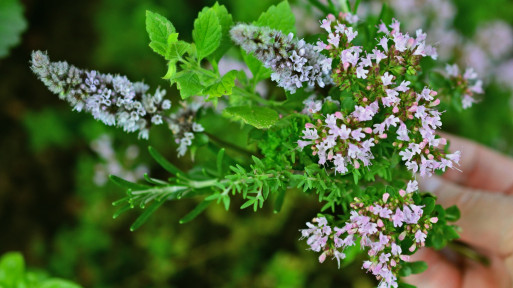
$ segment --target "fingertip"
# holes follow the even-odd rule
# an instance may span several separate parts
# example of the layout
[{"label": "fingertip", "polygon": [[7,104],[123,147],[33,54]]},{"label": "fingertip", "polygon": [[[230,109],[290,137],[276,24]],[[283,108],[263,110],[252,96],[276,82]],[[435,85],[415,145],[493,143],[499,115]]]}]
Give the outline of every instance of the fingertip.
[{"label": "fingertip", "polygon": [[439,288],[437,287],[454,288],[459,287],[461,283],[461,273],[454,265],[437,252],[428,248],[422,248],[413,255],[411,257],[411,261],[424,261],[428,264],[428,269],[422,273],[408,276],[404,278],[405,282],[423,288]]}]

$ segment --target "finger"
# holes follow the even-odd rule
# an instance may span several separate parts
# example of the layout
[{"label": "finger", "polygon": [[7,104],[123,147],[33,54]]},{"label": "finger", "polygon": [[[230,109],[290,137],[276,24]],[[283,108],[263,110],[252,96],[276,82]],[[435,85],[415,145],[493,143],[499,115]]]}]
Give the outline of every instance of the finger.
[{"label": "finger", "polygon": [[426,288],[437,288],[441,287],[450,288],[458,288],[462,287],[462,273],[458,268],[441,254],[433,250],[427,248],[423,248],[416,252],[411,258],[412,261],[425,261],[428,265],[428,269],[422,273],[409,276],[404,279],[406,282],[419,287]]},{"label": "finger", "polygon": [[462,228],[461,239],[470,244],[498,254],[502,256],[508,256],[512,254],[513,250],[513,217],[510,217],[513,207],[513,197],[497,193],[489,193],[485,191],[463,187],[435,176],[427,179],[419,179],[420,189],[432,192],[437,195],[438,201],[442,206],[448,207],[456,204],[461,211],[461,218],[456,224]]},{"label": "finger", "polygon": [[490,266],[485,266],[480,263],[470,259],[466,259],[462,283],[462,287],[474,287],[507,288],[511,288],[511,279],[506,267],[503,259],[495,255],[488,255],[490,262]]},{"label": "finger", "polygon": [[472,141],[448,134],[442,134],[440,135],[450,141],[450,152],[461,151],[462,157],[459,168],[461,172],[455,169],[450,169],[444,174],[444,178],[448,179],[463,186],[497,192],[503,192],[510,195],[513,191],[513,159],[496,152]]}]

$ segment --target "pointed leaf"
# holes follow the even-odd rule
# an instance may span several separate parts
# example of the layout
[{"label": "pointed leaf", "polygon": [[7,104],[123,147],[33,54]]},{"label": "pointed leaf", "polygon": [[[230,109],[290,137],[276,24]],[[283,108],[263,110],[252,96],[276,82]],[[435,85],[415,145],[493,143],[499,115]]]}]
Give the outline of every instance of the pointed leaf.
[{"label": "pointed leaf", "polygon": [[205,87],[202,85],[198,76],[195,72],[191,71],[182,71],[173,79],[177,82],[177,86],[180,91],[181,98],[186,99],[192,96],[198,95]]},{"label": "pointed leaf", "polygon": [[180,224],[183,224],[188,222],[194,219],[195,218],[205,210],[212,202],[212,200],[204,200],[199,204],[190,212],[179,221]]},{"label": "pointed leaf", "polygon": [[233,107],[230,107],[224,110],[227,114],[232,116],[237,119],[241,119],[242,121],[259,129],[269,128],[273,126],[279,119],[279,114],[275,110],[265,107],[243,106],[237,106]]},{"label": "pointed leaf", "polygon": [[168,37],[173,33],[175,33],[175,29],[171,22],[161,15],[147,10],[146,13],[146,29],[148,34],[151,41],[149,45],[155,52],[165,57],[167,53],[168,41]]},{"label": "pointed leaf", "polygon": [[227,73],[215,83],[204,90],[202,94],[207,95],[208,95],[208,99],[211,99],[220,97],[224,95],[231,95],[232,93],[232,89],[235,85],[235,79],[237,74],[237,70],[232,70]]},{"label": "pointed leaf", "polygon": [[222,28],[222,35],[220,45],[214,53],[213,53],[208,57],[213,61],[218,62],[222,57],[230,48],[232,44],[231,38],[229,33],[231,26],[232,28],[233,22],[232,15],[228,13],[227,9],[224,5],[220,5],[216,2],[212,8],[216,14],[218,18],[220,24]]},{"label": "pointed leaf", "polygon": [[130,231],[134,231],[144,224],[149,218],[149,217],[166,201],[163,200],[159,201],[153,201],[135,221],[130,228]]},{"label": "pointed leaf", "polygon": [[275,6],[271,6],[267,11],[261,14],[259,18],[254,24],[258,26],[264,26],[269,27],[273,29],[280,30],[285,33],[295,33],[295,17],[292,11],[290,6],[287,1],[284,1],[279,4]]},{"label": "pointed leaf", "polygon": [[179,174],[184,174],[183,172],[164,158],[157,150],[150,146],[149,145],[148,150],[153,159],[159,163],[164,169],[175,176]]},{"label": "pointed leaf", "polygon": [[220,46],[222,35],[222,28],[217,15],[213,8],[204,8],[199,14],[197,18],[194,23],[194,29],[192,33],[193,38],[196,45],[199,60],[203,59],[212,53]]},{"label": "pointed leaf", "polygon": [[115,184],[122,188],[130,189],[135,190],[144,190],[149,188],[150,186],[147,185],[134,183],[123,179],[117,176],[113,175],[109,175],[109,179]]}]

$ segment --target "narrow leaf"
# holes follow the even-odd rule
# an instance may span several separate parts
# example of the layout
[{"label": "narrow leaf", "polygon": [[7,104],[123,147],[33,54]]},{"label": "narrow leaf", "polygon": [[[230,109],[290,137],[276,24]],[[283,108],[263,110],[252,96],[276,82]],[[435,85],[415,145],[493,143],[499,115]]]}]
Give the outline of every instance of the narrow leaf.
[{"label": "narrow leaf", "polygon": [[204,200],[199,204],[190,212],[179,221],[180,224],[183,224],[188,222],[194,219],[195,218],[205,210],[212,202],[212,200]]},{"label": "narrow leaf", "polygon": [[184,174],[183,172],[164,158],[157,150],[150,146],[149,145],[148,150],[150,154],[154,159],[156,161],[167,171],[175,176],[179,174]]},{"label": "narrow leaf", "polygon": [[134,231],[144,224],[149,218],[149,217],[166,201],[163,200],[159,201],[153,201],[144,211],[136,220],[131,226],[129,230]]},{"label": "narrow leaf", "polygon": [[117,176],[113,175],[109,175],[109,179],[115,184],[122,188],[136,190],[141,190],[148,189],[150,186],[147,185],[134,183],[123,179]]}]

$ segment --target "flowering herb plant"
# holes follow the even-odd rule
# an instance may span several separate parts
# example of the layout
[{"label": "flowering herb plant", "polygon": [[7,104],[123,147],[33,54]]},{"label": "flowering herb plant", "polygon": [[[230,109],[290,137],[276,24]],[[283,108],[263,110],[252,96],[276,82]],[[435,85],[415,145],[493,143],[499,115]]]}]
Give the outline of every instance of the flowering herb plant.
[{"label": "flowering herb plant", "polygon": [[[441,249],[458,236],[456,227],[450,223],[459,218],[458,207],[442,208],[434,196],[418,189],[417,177],[427,177],[458,167],[460,152],[448,153],[448,142],[436,133],[442,125],[441,114],[469,108],[483,91],[476,73],[470,68],[460,73],[458,66],[437,62],[437,51],[421,29],[412,35],[403,31],[400,22],[390,16],[385,8],[379,16],[368,15],[364,20],[356,16],[357,4],[351,8],[344,0],[339,8],[331,4],[323,8],[331,13],[319,21],[320,33],[301,40],[295,33],[295,17],[286,1],[270,8],[252,23],[235,23],[225,6],[217,4],[203,9],[194,22],[193,43],[182,40],[171,22],[157,13],[147,12],[146,23],[151,49],[165,59],[168,69],[164,78],[177,87],[182,99],[176,110],[159,87],[153,94],[143,82],[131,82],[126,77],[79,69],[65,62],[51,62],[46,52],[36,51],[32,53],[31,68],[49,89],[71,104],[74,110],[87,112],[107,125],[117,126],[128,132],[137,132],[140,138],[150,139],[150,127],[157,125],[167,126],[175,139],[178,157],[202,158],[213,151],[216,160],[198,164],[189,171],[182,171],[149,146],[149,151],[155,160],[173,176],[165,181],[145,176],[146,183],[131,182],[112,175],[111,180],[127,190],[127,195],[113,204],[119,208],[114,217],[138,206],[144,210],[130,229],[137,229],[166,201],[195,197],[203,199],[197,207],[181,219],[181,224],[190,221],[212,204],[218,203],[229,209],[232,197],[241,197],[245,200],[240,209],[251,207],[256,211],[268,202],[278,213],[289,190],[299,190],[316,197],[323,205],[318,214],[298,234],[323,263],[326,259],[351,262],[357,249],[369,255],[362,267],[375,276],[381,287],[406,287],[399,277],[425,271],[425,262],[411,262],[408,257],[424,246]],[[209,121],[228,121],[241,122],[238,134],[245,134],[246,142],[234,143],[226,131],[209,132]],[[244,61],[246,69],[227,69],[222,60],[230,57]]]}]

